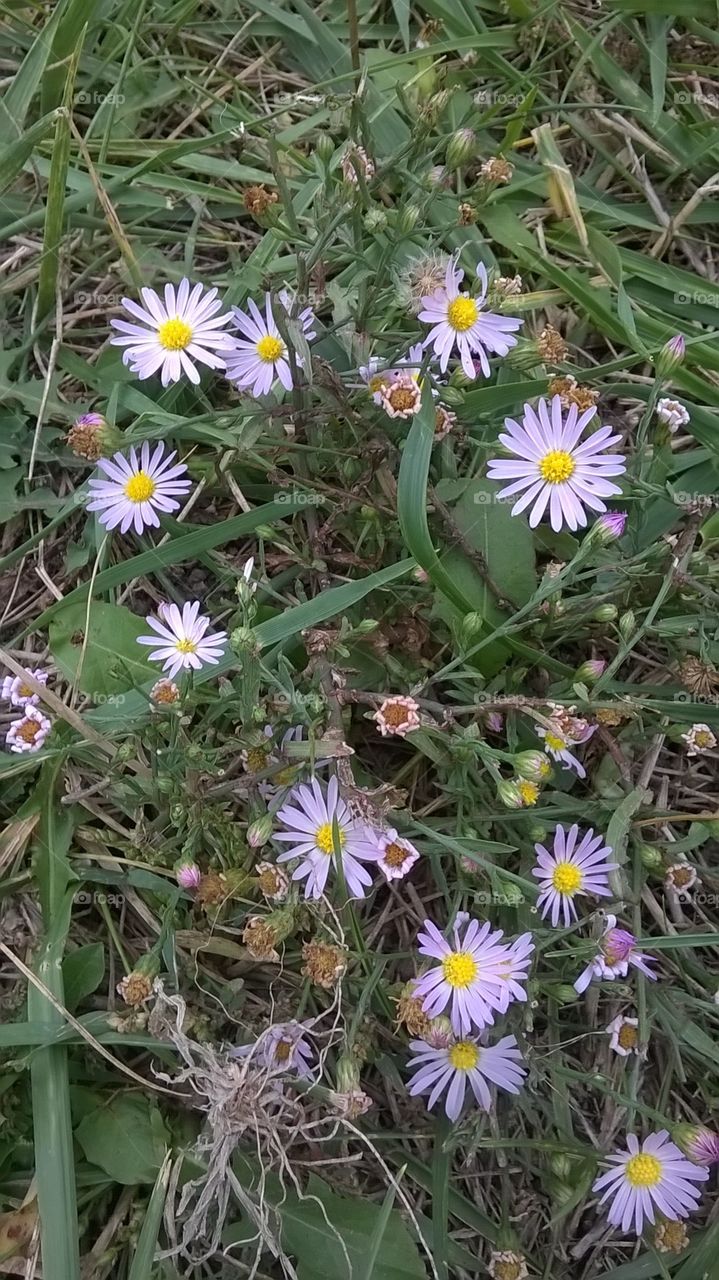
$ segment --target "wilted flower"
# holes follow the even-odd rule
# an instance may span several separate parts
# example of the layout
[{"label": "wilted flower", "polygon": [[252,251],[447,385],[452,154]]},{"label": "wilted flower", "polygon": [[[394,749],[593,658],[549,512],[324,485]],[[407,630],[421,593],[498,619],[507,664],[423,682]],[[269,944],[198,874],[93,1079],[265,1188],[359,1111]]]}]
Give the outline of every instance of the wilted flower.
[{"label": "wilted flower", "polygon": [[548,508],[551,527],[557,533],[566,525],[573,532],[588,525],[585,507],[601,512],[606,510],[604,499],[619,494],[622,490],[607,477],[622,475],[627,468],[621,454],[605,454],[604,450],[620,441],[621,436],[612,434],[611,427],[601,427],[579,445],[579,437],[597,412],[594,407],[580,415],[573,404],[564,416],[560,398],[556,395],[549,404],[541,398],[536,411],[527,404],[521,425],[512,419],[505,419],[507,434],[500,434],[499,441],[514,456],[514,460],[492,459],[488,465],[488,479],[511,482],[499,491],[499,499],[522,494],[512,506],[512,516],[518,515],[531,505],[529,527],[536,527]]},{"label": "wilted flower", "polygon": [[656,416],[661,423],[668,427],[669,431],[674,433],[690,422],[690,415],[687,409],[678,401],[668,398],[663,398],[658,401],[656,408]]},{"label": "wilted flower", "polygon": [[281,902],[286,900],[289,891],[290,881],[284,869],[276,864],[263,861],[257,863],[255,870],[258,886],[264,897],[271,901]]},{"label": "wilted flower", "polygon": [[455,414],[442,404],[438,404],[435,408],[435,422],[434,439],[438,442],[445,438],[455,426],[457,419]]},{"label": "wilted flower", "polygon": [[398,836],[396,829],[389,829],[377,833],[377,864],[388,881],[402,879],[406,876],[420,856],[419,851],[407,840]]},{"label": "wilted flower", "polygon": [[[512,334],[521,327],[524,321],[481,310],[487,294],[488,282],[486,267],[481,263],[476,267],[482,290],[476,298],[459,290],[465,273],[457,267],[457,254],[448,263],[443,287],[422,298],[423,307],[418,318],[432,326],[425,340],[424,346],[432,345],[442,373],[446,371],[451,355],[456,345],[465,375],[473,381],[480,370],[485,377],[491,376],[487,352],[505,357],[518,340]],[[474,354],[479,360],[479,370],[475,365]]]},{"label": "wilted flower", "polygon": [[260,1035],[254,1044],[239,1046],[230,1051],[232,1057],[243,1059],[251,1059],[256,1064],[274,1072],[294,1074],[301,1078],[312,1078],[314,1051],[309,1042],[304,1038],[309,1026],[295,1021],[273,1025]]},{"label": "wilted flower", "polygon": [[685,733],[681,735],[688,748],[687,755],[691,757],[714,749],[717,744],[717,739],[708,725],[704,723],[696,723]]},{"label": "wilted flower", "polygon": [[422,297],[432,294],[443,286],[448,259],[446,253],[433,252],[423,253],[409,260],[405,266],[396,276],[396,284],[398,297],[401,303],[416,313],[422,306]]},{"label": "wilted flower", "polygon": [[550,398],[558,394],[564,408],[569,408],[573,403],[582,412],[597,404],[599,393],[590,387],[578,384],[577,380],[571,375],[561,375],[550,380],[548,387],[548,393]]},{"label": "wilted flower", "polygon": [[684,859],[669,866],[665,875],[664,885],[667,892],[672,893],[679,899],[687,901],[691,900],[691,891],[696,885],[701,883],[695,866]]},{"label": "wilted flower", "polygon": [[368,1111],[374,1105],[372,1099],[359,1088],[354,1088],[344,1092],[329,1091],[328,1100],[332,1109],[345,1119],[354,1120]]},{"label": "wilted flower", "polygon": [[421,409],[421,391],[417,379],[408,373],[396,372],[390,381],[383,382],[379,391],[380,403],[389,417],[405,419],[413,416]]},{"label": "wilted flower", "polygon": [[41,713],[36,706],[26,704],[24,716],[11,722],[5,738],[6,744],[12,753],[33,753],[41,749],[52,727],[52,721]]},{"label": "wilted flower", "polygon": [[487,714],[486,719],[486,724],[489,731],[497,734],[502,732],[504,725],[504,717],[500,712],[492,711]]},{"label": "wilted flower", "polygon": [[122,335],[109,339],[112,345],[125,346],[121,359],[142,381],[160,370],[162,386],[179,381],[184,373],[194,385],[201,381],[193,360],[215,369],[224,369],[224,353],[232,347],[232,337],[225,331],[231,318],[230,313],[218,314],[223,304],[217,300],[217,288],[206,291],[200,283],[191,288],[189,280],[184,278],[176,289],[169,283],[164,286],[164,302],[153,289],[145,287],[140,290],[145,308],[128,298],[122,298],[122,305],[141,325],[113,319],[110,324]]},{"label": "wilted flower", "polygon": [[135,1007],[145,1002],[152,993],[154,980],[159,970],[159,964],[157,958],[154,954],[148,954],[141,959],[130,973],[121,979],[116,988],[117,992],[128,1006]]},{"label": "wilted flower", "polygon": [[614,1052],[623,1057],[639,1053],[638,1026],[638,1019],[621,1015],[617,1015],[606,1028],[606,1032],[610,1035],[610,1047]]},{"label": "wilted flower", "polygon": [[599,1204],[611,1200],[607,1216],[610,1223],[626,1233],[633,1229],[635,1235],[640,1237],[646,1220],[655,1222],[655,1209],[670,1218],[685,1218],[697,1208],[701,1192],[691,1183],[707,1181],[709,1175],[708,1170],[693,1165],[670,1139],[666,1129],[648,1136],[641,1144],[634,1135],[627,1136],[627,1150],[610,1155],[607,1160],[613,1167],[594,1182],[592,1192],[604,1191]]},{"label": "wilted flower", "polygon": [[674,1219],[660,1221],[656,1228],[654,1236],[654,1246],[661,1253],[681,1254],[689,1245],[689,1237],[684,1222]]},{"label": "wilted flower", "polygon": [[[36,706],[40,700],[39,695],[31,689],[22,676],[8,676],[3,679],[0,691],[0,698],[10,701],[12,705],[20,707],[31,706]],[[41,684],[46,685],[48,678],[48,673],[44,669],[39,668],[28,670],[28,674]]]},{"label": "wilted flower", "polygon": [[498,184],[505,184],[509,182],[513,173],[513,166],[503,157],[497,155],[486,160],[480,167],[480,174],[486,181]]},{"label": "wilted flower", "polygon": [[513,1251],[502,1250],[498,1252],[492,1251],[487,1270],[493,1280],[528,1280],[529,1274],[524,1256]]},{"label": "wilted flower", "polygon": [[435,1048],[420,1040],[412,1040],[410,1047],[415,1056],[408,1061],[408,1070],[414,1074],[408,1087],[410,1095],[429,1094],[427,1105],[431,1109],[446,1090],[445,1111],[451,1122],[457,1119],[464,1105],[467,1083],[471,1088],[476,1104],[486,1112],[492,1108],[492,1097],[487,1082],[515,1095],[519,1092],[526,1074],[515,1036],[503,1037],[495,1046],[484,1045],[474,1037],[454,1040],[444,1047]]},{"label": "wilted flower", "polygon": [[131,528],[139,535],[148,527],[160,527],[159,513],[169,513],[180,508],[178,497],[186,495],[193,485],[187,474],[187,466],[183,463],[171,465],[176,456],[175,450],[165,455],[165,446],[161,441],[151,454],[148,441],[142,444],[139,457],[135,449],[131,447],[129,459],[119,452],[111,459],[100,459],[98,465],[109,479],[90,479],[87,511],[97,512],[100,523],[110,530],[118,527],[123,534]]},{"label": "wilted flower", "polygon": [[358,185],[357,170],[367,183],[375,176],[375,165],[364,148],[360,145],[350,144],[345,151],[341,159],[341,169],[344,180],[354,185]]},{"label": "wilted flower", "polygon": [[119,439],[119,433],[109,428],[105,418],[102,414],[92,412],[78,416],[68,434],[66,440],[68,447],[75,456],[90,462],[95,462],[112,452],[112,445],[108,448],[111,438],[115,436]]},{"label": "wilted flower", "polygon": [[180,691],[177,685],[172,680],[163,678],[156,682],[150,691],[150,699],[159,706],[172,705],[179,701],[180,695]]},{"label": "wilted flower", "polygon": [[265,187],[263,183],[246,188],[243,193],[243,202],[248,212],[255,217],[262,217],[272,205],[277,203],[279,199],[278,193]]},{"label": "wilted flower", "polygon": [[546,325],[536,340],[537,353],[542,360],[552,364],[560,364],[565,360],[568,353],[568,347],[562,335],[551,325]]},{"label": "wilted flower", "polygon": [[280,957],[276,947],[282,939],[278,930],[270,917],[256,916],[250,916],[247,921],[243,930],[242,939],[250,956],[255,960],[264,961],[278,962]]},{"label": "wilted flower", "polygon": [[580,829],[575,823],[566,833],[562,825],[558,824],[554,833],[553,848],[551,854],[541,843],[535,845],[539,865],[531,873],[540,880],[540,892],[537,902],[544,919],[551,913],[552,926],[558,925],[561,912],[565,927],[578,918],[574,899],[576,895],[589,895],[597,897],[612,896],[607,875],[619,865],[606,860],[613,850],[604,844],[602,836],[595,836],[591,827],[577,844]]},{"label": "wilted flower", "polygon": [[650,955],[646,955],[637,950],[635,936],[628,931],[617,927],[616,915],[608,914],[606,918],[606,929],[599,943],[597,954],[573,985],[575,989],[581,995],[587,988],[593,979],[613,980],[627,975],[629,966],[635,967],[649,979],[656,980],[656,976],[649,966],[657,961]]},{"label": "wilted flower", "polygon": [[704,662],[696,657],[688,655],[679,666],[678,673],[682,683],[689,692],[705,696],[710,694],[719,684],[719,672],[712,664]]},{"label": "wilted flower", "polygon": [[397,1012],[396,1019],[398,1027],[404,1026],[411,1036],[427,1040],[431,1025],[431,1020],[424,1011],[422,998],[415,993],[416,983],[413,979],[405,985],[397,1001]]},{"label": "wilted flower", "polygon": [[382,736],[394,735],[403,737],[411,731],[420,727],[419,705],[412,697],[401,695],[393,695],[384,699],[379,708],[373,717],[377,724]]},{"label": "wilted flower", "polygon": [[334,989],[347,970],[347,949],[314,939],[303,944],[302,951],[303,962],[302,975],[321,988],[327,990]]}]

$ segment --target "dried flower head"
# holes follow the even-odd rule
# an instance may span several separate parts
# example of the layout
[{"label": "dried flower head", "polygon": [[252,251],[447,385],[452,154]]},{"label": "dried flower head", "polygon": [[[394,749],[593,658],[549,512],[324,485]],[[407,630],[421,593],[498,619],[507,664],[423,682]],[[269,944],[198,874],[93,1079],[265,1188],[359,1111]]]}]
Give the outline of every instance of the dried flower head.
[{"label": "dried flower head", "polygon": [[610,1047],[618,1055],[623,1057],[639,1053],[638,1019],[621,1015],[617,1015],[606,1028],[606,1032],[610,1035]]},{"label": "dried flower head", "polygon": [[316,985],[325,990],[334,989],[346,971],[348,951],[344,948],[314,939],[303,944],[302,950],[303,962],[302,975],[307,977]]},{"label": "dried flower head", "polygon": [[691,693],[705,696],[710,694],[719,684],[719,670],[711,664],[703,662],[699,658],[690,655],[683,660],[678,669],[678,674],[682,684]]},{"label": "dried flower head", "polygon": [[[9,701],[11,705],[20,707],[37,706],[40,701],[39,694],[32,689],[23,676],[11,676],[4,677],[0,688],[0,698]],[[47,684],[48,674],[44,669],[38,668],[36,669],[27,669],[27,673],[43,686]]]},{"label": "dried flower head", "polygon": [[685,901],[691,901],[691,890],[701,883],[695,866],[687,861],[683,860],[673,864],[667,869],[664,882],[665,890],[679,899]]},{"label": "dried flower head", "polygon": [[419,705],[412,697],[401,695],[395,695],[384,699],[374,717],[382,736],[394,735],[404,737],[407,733],[420,727]]},{"label": "dried flower head", "polygon": [[255,869],[257,877],[258,888],[265,898],[271,901],[281,902],[287,899],[290,883],[289,878],[283,868],[275,864],[264,861],[258,863]]},{"label": "dried flower head", "polygon": [[656,407],[656,418],[673,433],[690,422],[690,416],[687,408],[678,401],[666,397],[659,400]]},{"label": "dried flower head", "polygon": [[35,705],[25,704],[23,716],[11,722],[6,735],[5,742],[10,751],[17,754],[28,753],[33,753],[41,749],[52,727],[52,721],[41,713]]},{"label": "dried flower head", "polygon": [[351,144],[345,151],[341,160],[341,169],[344,180],[353,185],[358,185],[359,180],[357,174],[358,170],[366,183],[374,177],[375,171],[375,166],[367,152],[362,146]]},{"label": "dried flower head", "polygon": [[345,1092],[337,1092],[331,1091],[328,1096],[328,1100],[332,1109],[345,1119],[354,1120],[367,1112],[373,1105],[373,1100],[359,1088],[352,1088]]},{"label": "dried flower head", "polygon": [[467,201],[463,201],[458,204],[457,215],[458,225],[463,226],[475,225],[477,219],[477,211],[472,203]]},{"label": "dried flower head", "polygon": [[491,288],[493,293],[502,297],[515,297],[522,294],[524,286],[523,278],[519,273],[511,277],[505,276],[501,276],[497,277],[493,280]]},{"label": "dried flower head", "polygon": [[207,908],[221,905],[228,900],[231,892],[229,883],[224,874],[216,872],[210,872],[202,876],[196,892],[197,900],[202,907]]},{"label": "dried flower head", "polygon": [[107,454],[107,444],[105,438],[106,421],[102,414],[94,413],[89,413],[80,416],[76,419],[66,438],[67,445],[75,456],[94,463]]},{"label": "dried flower head", "polygon": [[593,389],[579,384],[572,375],[554,377],[549,383],[548,392],[551,399],[555,394],[559,396],[564,408],[568,408],[574,403],[580,411],[584,411],[596,405],[599,398],[599,393]]},{"label": "dried flower head", "polygon": [[254,217],[262,217],[270,207],[278,202],[279,198],[278,193],[269,189],[262,184],[247,187],[243,193],[243,202],[248,212]]},{"label": "dried flower head", "polygon": [[379,389],[380,403],[389,417],[406,419],[415,415],[421,409],[421,391],[417,379],[408,373],[397,372],[389,382],[383,382]]},{"label": "dried flower head", "polygon": [[689,1246],[689,1237],[684,1222],[677,1220],[663,1220],[656,1227],[654,1237],[654,1246],[659,1252],[664,1253],[680,1254]]},{"label": "dried flower head", "polygon": [[267,917],[253,916],[247,922],[242,934],[242,939],[251,957],[256,960],[278,962],[280,958],[276,948],[279,939],[277,930]]},{"label": "dried flower head", "polygon": [[696,723],[685,733],[681,735],[682,739],[687,745],[687,756],[695,756],[713,750],[717,744],[716,737],[708,725],[704,723]]},{"label": "dried flower head", "polygon": [[411,1037],[420,1039],[427,1040],[431,1026],[431,1020],[424,1011],[422,998],[414,994],[415,983],[411,981],[405,985],[399,997],[396,1001],[397,1007],[396,1021],[398,1028],[404,1026]]},{"label": "dried flower head", "polygon": [[525,1259],[521,1254],[507,1250],[491,1253],[488,1269],[489,1275],[495,1280],[527,1280],[528,1271]]},{"label": "dried flower head", "polygon": [[565,362],[568,352],[568,346],[561,334],[551,325],[546,325],[536,340],[537,353],[542,360],[551,364],[559,364]]},{"label": "dried flower head", "polygon": [[397,273],[395,279],[398,301],[416,315],[422,307],[422,300],[425,295],[430,295],[443,286],[449,257],[443,253],[429,252],[411,258],[401,272]]},{"label": "dried flower head", "polygon": [[497,155],[486,160],[480,167],[480,175],[488,182],[499,184],[506,184],[510,181],[513,174],[513,166],[503,157]]},{"label": "dried flower head", "polygon": [[434,437],[435,441],[440,441],[446,437],[453,428],[456,423],[456,415],[445,406],[439,403],[435,408],[435,426]]},{"label": "dried flower head", "polygon": [[169,706],[177,703],[180,697],[180,691],[175,682],[167,678],[163,678],[156,682],[150,691],[150,700],[158,706]]},{"label": "dried flower head", "polygon": [[145,1002],[152,994],[153,980],[150,975],[141,971],[135,970],[121,980],[117,985],[117,992],[128,1006],[135,1007]]}]

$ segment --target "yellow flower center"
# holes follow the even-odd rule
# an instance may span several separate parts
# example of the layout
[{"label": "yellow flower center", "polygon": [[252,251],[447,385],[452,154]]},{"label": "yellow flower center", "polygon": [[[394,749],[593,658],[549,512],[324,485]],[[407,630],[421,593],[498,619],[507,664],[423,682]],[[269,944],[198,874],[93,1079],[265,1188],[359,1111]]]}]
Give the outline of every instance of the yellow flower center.
[{"label": "yellow flower center", "polygon": [[177,651],[184,654],[194,653],[197,647],[196,643],[189,639],[185,638],[177,641],[176,646]]},{"label": "yellow flower center", "polygon": [[626,1050],[632,1050],[637,1047],[638,1039],[637,1027],[630,1023],[623,1023],[620,1029],[617,1038],[619,1046]]},{"label": "yellow flower center", "polygon": [[464,332],[471,328],[478,318],[479,310],[475,300],[465,295],[461,295],[449,303],[447,310],[447,320],[449,324],[455,331]]},{"label": "yellow flower center", "polygon": [[632,1157],[626,1164],[626,1176],[628,1181],[633,1188],[644,1188],[656,1186],[662,1179],[662,1163],[656,1156],[642,1153]]},{"label": "yellow flower center", "polygon": [[267,767],[269,752],[264,746],[255,746],[248,749],[246,755],[246,767],[249,772],[256,773],[263,771]]},{"label": "yellow flower center", "polygon": [[155,482],[151,478],[146,472],[140,470],[126,482],[123,490],[125,495],[131,502],[139,504],[148,500],[154,495],[156,488]]},{"label": "yellow flower center", "polygon": [[383,373],[379,373],[371,377],[368,383],[368,389],[371,394],[374,394],[378,392],[387,385],[387,376]]},{"label": "yellow flower center", "polygon": [[19,696],[25,697],[29,697],[33,695],[33,690],[29,686],[25,684],[21,684],[18,689]]},{"label": "yellow flower center", "polygon": [[417,403],[417,395],[410,389],[402,387],[398,387],[389,392],[388,398],[391,406],[394,410],[401,412],[414,408]]},{"label": "yellow flower center", "polygon": [[[315,831],[315,842],[320,851],[328,856],[332,856],[334,852],[334,847],[333,828],[331,823],[324,823]],[[344,833],[340,827],[339,832],[339,841],[340,847],[344,847],[345,839]]]},{"label": "yellow flower center", "polygon": [[713,744],[714,736],[711,732],[704,730],[700,730],[695,733],[694,738],[695,745],[703,749],[710,748]]},{"label": "yellow flower center", "polygon": [[551,750],[558,751],[564,750],[566,747],[566,741],[561,737],[556,734],[549,732],[545,733],[545,743]]},{"label": "yellow flower center", "polygon": [[186,349],[192,341],[193,331],[190,325],[177,317],[164,321],[158,328],[158,341],[163,348],[169,351],[177,351]]},{"label": "yellow flower center", "polygon": [[460,1070],[469,1070],[476,1067],[480,1057],[480,1051],[478,1047],[470,1041],[459,1041],[449,1049],[449,1061],[454,1068]]},{"label": "yellow flower center", "polygon": [[558,892],[572,897],[582,885],[582,872],[576,865],[570,862],[558,862],[552,874],[552,885]]},{"label": "yellow flower center", "polygon": [[442,962],[443,975],[446,981],[451,987],[463,989],[468,987],[474,980],[478,972],[478,965],[470,954],[463,952],[455,952],[447,956]]},{"label": "yellow flower center", "polygon": [[279,1040],[275,1047],[275,1057],[278,1062],[287,1062],[290,1057],[292,1050],[292,1042],[287,1040]]},{"label": "yellow flower center", "polygon": [[574,473],[576,466],[571,454],[563,450],[552,450],[543,457],[539,464],[540,473],[543,479],[549,483],[558,484],[567,481]]},{"label": "yellow flower center", "polygon": [[266,335],[257,342],[256,347],[257,354],[263,362],[272,363],[279,359],[284,354],[284,345],[280,338],[269,335]]},{"label": "yellow flower center", "polygon": [[519,781],[519,789],[524,806],[532,806],[536,804],[539,794],[539,788],[536,783],[528,780]]}]

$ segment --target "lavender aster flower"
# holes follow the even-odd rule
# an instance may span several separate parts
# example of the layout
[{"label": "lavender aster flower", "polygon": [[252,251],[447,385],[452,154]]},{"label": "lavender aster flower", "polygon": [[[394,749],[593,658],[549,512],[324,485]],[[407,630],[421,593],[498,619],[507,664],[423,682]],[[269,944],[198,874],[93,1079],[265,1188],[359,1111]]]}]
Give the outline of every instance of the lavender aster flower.
[{"label": "lavender aster flower", "polygon": [[473,353],[477,356],[482,375],[490,377],[490,368],[487,352],[505,357],[518,340],[511,335],[522,326],[523,320],[504,316],[482,310],[487,294],[488,280],[486,268],[480,263],[476,270],[482,288],[477,298],[459,290],[465,273],[457,267],[458,254],[447,263],[444,285],[422,298],[422,308],[418,318],[432,326],[424,342],[425,346],[432,345],[442,373],[447,370],[450,357],[456,346],[465,376],[473,380],[477,375]]},{"label": "lavender aster flower", "polygon": [[527,1070],[519,1065],[523,1060],[514,1036],[506,1036],[494,1046],[485,1046],[474,1038],[456,1039],[441,1047],[433,1047],[420,1039],[411,1041],[410,1046],[415,1056],[408,1061],[408,1071],[415,1073],[407,1089],[411,1096],[429,1093],[427,1105],[430,1110],[446,1090],[445,1111],[451,1122],[457,1119],[463,1106],[468,1083],[479,1107],[488,1112],[492,1106],[492,1098],[487,1081],[512,1094],[518,1094]]},{"label": "lavender aster flower", "polygon": [[494,1012],[505,1013],[512,1000],[526,1000],[526,993],[520,983],[526,981],[530,954],[534,949],[530,934],[523,935],[512,945],[503,942],[503,931],[492,932],[489,922],[482,925],[460,912],[449,942],[431,921],[426,920],[418,938],[420,954],[439,960],[440,964],[416,979],[415,994],[423,1000],[423,1011],[430,1017],[435,1017],[449,1007],[449,1014],[455,1034],[467,1035],[475,1025],[480,1030],[494,1022]]},{"label": "lavender aster flower", "polygon": [[100,459],[97,466],[110,478],[106,480],[93,479],[89,480],[90,498],[87,504],[88,511],[98,511],[100,523],[110,530],[118,527],[123,534],[133,527],[138,536],[148,527],[158,527],[160,523],[158,512],[171,512],[180,507],[175,495],[184,495],[192,488],[192,482],[187,477],[187,466],[183,463],[171,465],[176,456],[174,451],[165,456],[165,444],[159,443],[151,455],[149,442],[143,442],[139,456],[132,447],[128,461],[121,452],[116,453],[112,460]]},{"label": "lavender aster flower", "polygon": [[[272,312],[271,296],[268,292],[265,296],[265,315],[263,316],[252,299],[248,300],[248,313],[233,307],[234,321],[245,338],[235,340],[226,362],[227,377],[241,389],[249,388],[252,395],[256,397],[268,394],[277,378],[286,391],[293,387],[292,375],[286,344],[280,334]],[[314,316],[308,308],[298,317],[306,338],[313,336],[312,327]],[[297,353],[294,358],[298,366],[302,367],[302,357]]]},{"label": "lavender aster flower", "polygon": [[175,603],[163,606],[161,620],[149,616],[145,619],[156,635],[138,637],[138,643],[157,647],[149,656],[150,661],[163,661],[163,670],[169,673],[170,678],[174,677],[181,668],[199,670],[205,664],[216,665],[221,656],[228,636],[223,632],[206,635],[211,619],[199,613],[201,603],[196,601],[192,603],[185,603],[181,611]]},{"label": "lavender aster flower", "polygon": [[512,482],[500,490],[498,498],[522,495],[512,506],[512,515],[517,515],[530,506],[529,525],[535,528],[549,507],[550,526],[557,533],[566,525],[572,532],[587,525],[586,507],[599,512],[607,510],[603,499],[619,494],[621,489],[606,477],[624,474],[626,468],[622,454],[604,454],[605,449],[618,443],[622,437],[612,434],[611,427],[601,427],[579,445],[580,436],[598,410],[593,406],[580,415],[576,405],[572,403],[565,417],[560,396],[554,395],[550,404],[541,398],[536,411],[526,403],[521,425],[512,419],[505,419],[507,434],[500,434],[499,441],[516,459],[494,459],[489,462],[488,477],[494,480]]},{"label": "lavender aster flower", "polygon": [[397,830],[390,828],[377,834],[377,856],[378,866],[388,881],[402,879],[406,876],[420,856],[419,851],[406,839],[399,837]]},{"label": "lavender aster flower", "polygon": [[314,1053],[311,1045],[304,1037],[308,1025],[293,1021],[273,1025],[260,1035],[256,1042],[250,1045],[239,1046],[231,1051],[231,1056],[243,1059],[251,1058],[254,1063],[271,1071],[289,1072],[303,1078],[312,1078]]},{"label": "lavender aster flower", "polygon": [[[20,676],[8,676],[3,679],[0,691],[0,698],[10,701],[12,705],[20,707],[31,705],[36,706],[40,701],[39,697]],[[48,673],[42,668],[27,671],[34,679],[45,685],[48,679]]]},{"label": "lavender aster flower", "polygon": [[613,980],[627,975],[629,966],[635,967],[649,979],[656,980],[656,976],[649,966],[657,961],[650,955],[644,955],[636,949],[636,937],[628,931],[617,927],[616,915],[608,914],[606,918],[606,928],[599,945],[597,954],[574,983],[575,990],[581,994],[587,989],[593,979]]},{"label": "lavender aster flower", "polygon": [[111,344],[126,347],[121,359],[143,380],[160,370],[162,386],[179,381],[184,373],[192,383],[199,384],[200,376],[193,361],[197,361],[214,369],[224,368],[224,360],[217,352],[229,349],[233,341],[224,330],[231,317],[229,312],[219,315],[222,304],[217,298],[217,288],[206,291],[200,283],[191,288],[189,279],[183,279],[176,290],[171,283],[164,286],[164,303],[152,288],[140,289],[145,308],[128,298],[122,298],[123,308],[142,323],[138,325],[122,320],[112,320],[111,324],[122,336],[110,338]]},{"label": "lavender aster flower", "polygon": [[536,734],[544,740],[544,750],[554,760],[560,762],[567,768],[573,769],[580,778],[586,778],[586,772],[582,764],[568,748],[585,743],[596,730],[596,726],[587,725],[579,731],[579,736],[572,736],[564,722],[552,717],[547,727],[536,725]]},{"label": "lavender aster flower", "polygon": [[531,873],[540,880],[540,892],[537,902],[545,919],[551,912],[552,925],[557,926],[561,912],[565,927],[578,918],[574,899],[576,895],[611,896],[607,874],[619,865],[605,860],[612,850],[603,844],[603,836],[594,836],[594,829],[589,829],[578,843],[579,827],[575,823],[567,833],[560,823],[555,829],[553,847],[551,854],[542,844],[534,844],[539,864]]},{"label": "lavender aster flower", "polygon": [[610,1223],[626,1233],[633,1229],[637,1236],[641,1235],[646,1220],[655,1223],[655,1209],[669,1219],[683,1219],[696,1210],[701,1193],[691,1183],[707,1181],[709,1170],[693,1165],[670,1139],[667,1130],[661,1130],[646,1138],[641,1144],[634,1135],[628,1135],[626,1150],[612,1154],[607,1160],[613,1167],[594,1182],[592,1191],[604,1191],[599,1204],[611,1200],[607,1216]]},{"label": "lavender aster flower", "polygon": [[293,846],[278,856],[279,863],[300,859],[300,863],[291,876],[294,881],[306,879],[305,898],[319,899],[325,891],[330,869],[335,869],[334,824],[337,825],[344,877],[350,894],[356,897],[364,897],[366,887],[372,884],[372,877],[360,862],[377,862],[377,848],[367,829],[356,821],[339,793],[337,779],[332,777],[325,793],[316,779],[297,787],[277,813],[277,817],[288,829],[274,834],[275,841],[288,842]]}]

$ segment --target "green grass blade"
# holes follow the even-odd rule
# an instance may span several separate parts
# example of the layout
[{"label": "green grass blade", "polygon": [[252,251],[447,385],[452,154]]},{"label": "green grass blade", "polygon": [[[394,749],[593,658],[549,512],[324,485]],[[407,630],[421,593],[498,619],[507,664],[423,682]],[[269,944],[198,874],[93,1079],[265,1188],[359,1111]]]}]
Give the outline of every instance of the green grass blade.
[{"label": "green grass blade", "polygon": [[150,1280],[162,1218],[171,1170],[171,1153],[168,1152],[158,1173],[148,1205],[127,1280]]}]

